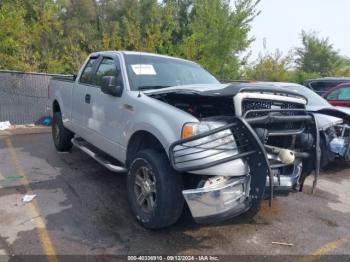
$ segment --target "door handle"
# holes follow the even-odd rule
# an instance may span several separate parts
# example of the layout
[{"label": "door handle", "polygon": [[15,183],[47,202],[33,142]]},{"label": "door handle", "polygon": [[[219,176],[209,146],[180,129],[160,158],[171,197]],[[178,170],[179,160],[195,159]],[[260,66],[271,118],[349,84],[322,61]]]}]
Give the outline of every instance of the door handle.
[{"label": "door handle", "polygon": [[86,94],[85,97],[85,103],[90,104],[91,100],[91,95],[90,94]]}]

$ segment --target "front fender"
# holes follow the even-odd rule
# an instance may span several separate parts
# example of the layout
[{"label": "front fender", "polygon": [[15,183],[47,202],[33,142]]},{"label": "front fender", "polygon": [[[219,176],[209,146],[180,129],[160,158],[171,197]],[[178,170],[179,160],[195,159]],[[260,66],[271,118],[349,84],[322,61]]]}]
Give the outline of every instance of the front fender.
[{"label": "front fender", "polygon": [[188,122],[198,122],[198,119],[183,111],[170,105],[144,95],[138,96],[138,93],[129,92],[127,97],[125,99],[126,104],[131,105],[123,112],[124,124],[123,137],[122,142],[126,148],[133,134],[139,131],[145,131],[150,133],[158,139],[167,153],[168,153],[170,144],[180,139],[183,125]]},{"label": "front fender", "polygon": [[[159,140],[166,152],[168,152],[169,147],[172,142],[180,138],[181,130],[179,132],[178,128],[171,127],[167,121],[158,116],[154,116],[152,121],[146,121],[146,119],[142,121],[136,121],[132,123],[127,127],[125,132],[126,136],[125,135],[126,146],[128,145],[131,138],[136,132],[141,131],[145,131],[151,134]],[[153,120],[156,121],[157,125],[153,124]],[[146,118],[150,116],[148,115],[143,117]]]}]

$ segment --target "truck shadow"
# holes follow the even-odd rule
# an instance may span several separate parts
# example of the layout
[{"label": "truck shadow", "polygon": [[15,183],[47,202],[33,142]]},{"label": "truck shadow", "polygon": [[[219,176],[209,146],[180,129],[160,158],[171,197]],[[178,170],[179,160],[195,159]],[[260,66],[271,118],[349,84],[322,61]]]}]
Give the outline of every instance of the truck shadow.
[{"label": "truck shadow", "polygon": [[333,172],[340,172],[350,168],[350,162],[340,161],[341,160],[337,160],[327,165],[324,169],[323,167],[322,171],[327,174]]}]

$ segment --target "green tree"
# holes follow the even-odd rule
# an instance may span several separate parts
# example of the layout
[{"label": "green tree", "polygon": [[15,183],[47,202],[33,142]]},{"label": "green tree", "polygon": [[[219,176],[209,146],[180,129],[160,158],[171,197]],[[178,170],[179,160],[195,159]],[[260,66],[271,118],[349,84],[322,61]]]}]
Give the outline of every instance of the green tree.
[{"label": "green tree", "polygon": [[[178,44],[182,42],[184,38],[189,36],[191,33],[190,24],[191,16],[193,8],[193,0],[164,0],[165,8],[167,10],[171,10],[171,14],[169,18],[173,20],[173,29],[171,32],[171,44],[176,48],[180,47]],[[177,48],[176,52],[180,53]]]},{"label": "green tree", "polygon": [[30,40],[27,44],[31,54],[30,62],[32,66],[32,70],[43,72],[63,72],[65,66],[61,58],[61,52],[62,48],[60,39],[63,35],[62,23],[59,19],[58,14],[60,7],[54,0],[42,0],[38,1],[32,0],[22,0],[26,9],[26,15],[25,17],[27,29],[30,33]]},{"label": "green tree", "polygon": [[103,33],[101,29],[101,23],[99,13],[98,14],[99,9],[96,0],[65,0],[67,1],[62,1],[59,13],[59,18],[63,25],[63,34],[60,43],[62,51],[61,58],[64,62],[66,66],[64,69],[65,72],[76,72],[88,54],[97,50],[101,50],[102,46]]},{"label": "green tree", "polygon": [[26,70],[32,70],[31,66],[27,62],[29,61],[30,55],[27,53],[30,51],[27,43],[29,40],[29,33],[26,26],[25,19],[26,12],[22,5],[19,1],[9,2],[11,1],[4,1],[0,3],[0,68],[3,69]]},{"label": "green tree", "polygon": [[252,40],[248,36],[252,19],[257,15],[256,6],[259,0],[99,0],[1,0],[0,5],[0,68],[36,71],[55,73],[71,73],[76,72],[88,54],[100,50],[111,50],[116,49],[145,51],[172,55],[194,60],[198,62],[218,76],[234,78],[238,76],[239,68],[242,62],[238,55],[249,47]]},{"label": "green tree", "polygon": [[[162,10],[161,21],[161,26],[162,44],[158,49],[159,53],[171,55],[177,55],[178,53],[177,47],[179,42],[180,44],[182,38],[181,36],[181,22],[179,18],[179,14],[181,11],[181,5],[174,1],[169,1],[164,3]],[[180,1],[176,0],[184,4],[187,0]]]},{"label": "green tree", "polygon": [[248,36],[251,21],[258,15],[256,8],[258,1],[248,0],[236,0],[234,3],[234,8],[231,8],[231,2],[227,0],[194,0],[193,5],[190,23],[191,34],[184,39],[181,46],[182,55],[186,58],[199,62],[201,64],[211,72],[221,78],[237,78],[240,62],[238,58],[238,54],[246,49],[250,44],[252,40]]},{"label": "green tree", "polygon": [[319,38],[317,33],[313,32],[307,33],[303,30],[301,34],[302,46],[296,49],[296,64],[299,70],[308,73],[314,73],[318,74],[322,76],[327,76],[332,75],[333,70],[342,66],[343,60],[340,55],[338,51],[334,50],[333,45],[330,43],[328,38]]},{"label": "green tree", "polygon": [[332,76],[336,76],[341,77],[350,76],[350,59],[346,57],[340,57],[340,58],[337,64],[332,68],[331,73]]},{"label": "green tree", "polygon": [[291,53],[285,56],[284,57],[280,50],[276,50],[274,53],[266,52],[264,55],[260,54],[256,62],[246,67],[243,71],[243,77],[250,80],[271,81],[292,81],[293,79],[292,73],[292,68],[293,58]]}]

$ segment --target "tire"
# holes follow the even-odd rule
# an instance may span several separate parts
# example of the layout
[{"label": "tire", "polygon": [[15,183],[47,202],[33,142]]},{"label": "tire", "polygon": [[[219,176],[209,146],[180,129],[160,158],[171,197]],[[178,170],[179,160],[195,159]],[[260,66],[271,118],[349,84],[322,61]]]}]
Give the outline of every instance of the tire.
[{"label": "tire", "polygon": [[132,210],[138,222],[144,227],[148,229],[160,229],[172,225],[178,220],[182,213],[184,204],[184,199],[182,195],[183,183],[182,178],[170,165],[167,156],[163,153],[148,149],[141,151],[135,155],[130,166],[127,181],[127,187],[129,202]]},{"label": "tire", "polygon": [[52,135],[54,143],[55,146],[57,151],[61,152],[65,152],[70,150],[71,149],[73,145],[71,141],[74,135],[71,131],[65,128],[62,121],[62,117],[60,112],[56,112],[53,114],[52,129]]}]

